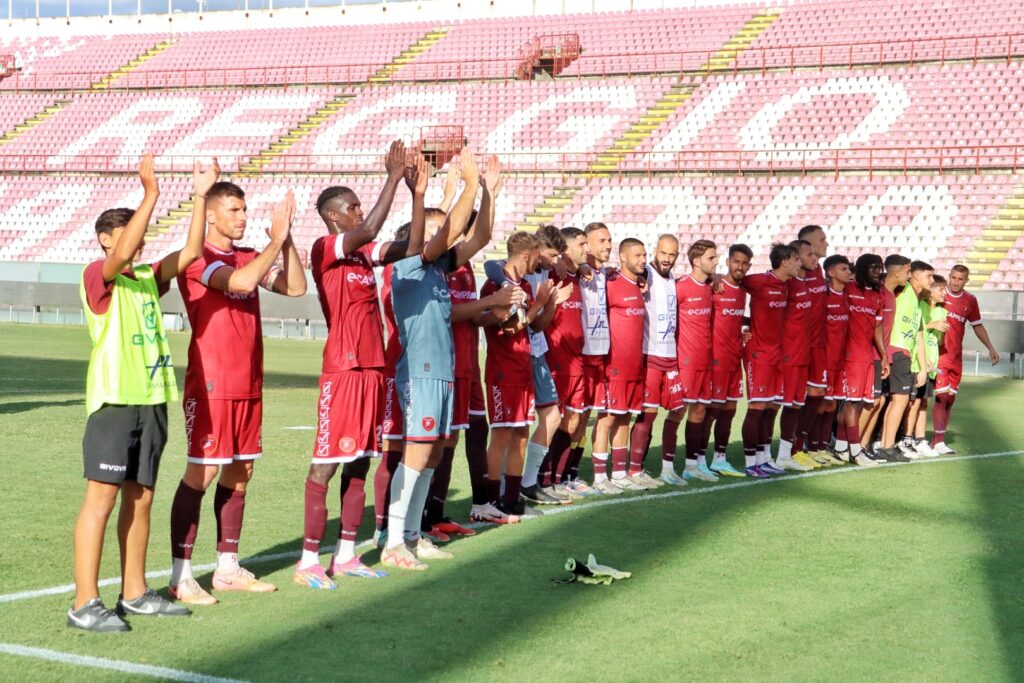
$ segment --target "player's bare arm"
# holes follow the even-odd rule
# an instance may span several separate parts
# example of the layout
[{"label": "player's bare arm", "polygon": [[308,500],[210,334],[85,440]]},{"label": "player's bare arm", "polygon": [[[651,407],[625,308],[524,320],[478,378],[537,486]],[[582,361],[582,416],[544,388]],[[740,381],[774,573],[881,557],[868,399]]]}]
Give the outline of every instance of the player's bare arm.
[{"label": "player's bare arm", "polygon": [[977,337],[988,350],[991,363],[994,366],[998,364],[1000,360],[1000,356],[998,351],[992,343],[986,330],[983,324],[972,325]]},{"label": "player's bare arm", "polygon": [[102,265],[102,274],[105,282],[111,282],[123,270],[130,265],[143,244],[145,236],[159,193],[159,188],[154,169],[154,159],[152,154],[147,154],[141,159],[139,167],[139,177],[144,190],[144,196],[138,208],[113,247],[108,253]]},{"label": "player's bare arm", "polygon": [[397,189],[406,173],[406,149],[402,141],[394,140],[384,158],[384,164],[387,175],[386,182],[379,195],[376,203],[359,226],[344,233],[343,238],[343,253],[350,254],[376,239],[386,220],[394,200]]},{"label": "player's bare arm", "polygon": [[252,261],[241,268],[235,269],[229,266],[223,266],[214,271],[209,280],[209,287],[223,291],[234,293],[252,293],[262,283],[267,289],[278,274],[275,263],[282,252],[289,237],[291,224],[295,209],[294,195],[289,191],[285,197],[274,209],[271,226],[268,232],[270,241],[263,251]]},{"label": "player's bare arm", "polygon": [[425,196],[430,174],[430,169],[429,165],[421,154],[416,154],[411,165],[404,168],[405,181],[412,194],[412,216],[408,239],[404,241],[388,242],[381,246],[380,263],[384,265],[420,253],[423,248],[425,229]]},{"label": "player's bare arm", "polygon": [[471,149],[467,146],[462,149],[460,158],[462,175],[465,183],[463,191],[452,210],[448,215],[443,226],[426,245],[423,250],[423,262],[433,262],[440,258],[451,248],[463,233],[469,221],[479,186],[479,172]]},{"label": "player's bare arm", "polygon": [[525,292],[519,287],[505,287],[488,296],[452,308],[451,319],[453,323],[472,320],[478,325],[483,325],[485,320],[496,319],[494,315],[487,313],[492,309],[504,310],[507,316],[507,309],[513,305],[523,305],[526,301]]},{"label": "player's bare arm", "polygon": [[458,184],[461,178],[461,168],[459,164],[453,162],[449,164],[443,187],[443,197],[441,202],[438,207],[441,211],[448,212],[451,207],[458,189]]},{"label": "player's bare arm", "polygon": [[500,164],[496,156],[492,155],[487,160],[485,170],[481,177],[481,184],[483,188],[483,194],[477,220],[464,241],[456,246],[457,262],[460,265],[467,262],[490,242],[495,212],[495,201],[503,185],[503,181],[500,171]]},{"label": "player's bare arm", "polygon": [[873,341],[875,348],[881,357],[882,373],[882,379],[888,378],[890,371],[890,366],[885,344],[883,340],[883,328],[880,320],[875,329]]},{"label": "player's bare arm", "polygon": [[211,165],[204,172],[200,161],[195,160],[193,170],[193,206],[190,224],[185,244],[182,249],[169,254],[160,262],[159,281],[168,282],[201,257],[206,233],[206,194],[218,179],[220,170],[217,158],[213,156]]}]

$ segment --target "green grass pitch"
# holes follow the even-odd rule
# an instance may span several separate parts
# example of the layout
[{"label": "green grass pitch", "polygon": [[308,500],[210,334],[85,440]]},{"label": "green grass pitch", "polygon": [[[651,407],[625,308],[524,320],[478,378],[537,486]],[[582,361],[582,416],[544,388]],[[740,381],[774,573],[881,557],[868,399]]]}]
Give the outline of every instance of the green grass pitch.
[{"label": "green grass pitch", "polygon": [[[274,595],[222,595],[222,603],[182,620],[132,620],[133,633],[97,636],[64,627],[70,593],[0,602],[0,642],[228,678],[267,681],[377,680],[572,681],[731,680],[1020,680],[1024,673],[1024,554],[1024,456],[1007,455],[854,471],[737,487],[689,485],[709,495],[660,496],[574,510],[514,527],[491,529],[449,546],[457,558],[420,574],[395,574],[381,581],[343,579],[335,592],[317,592],[294,585],[290,578],[302,534],[303,485],[314,432],[287,428],[314,425],[321,343],[267,340],[264,451],[249,494],[242,557],[290,553],[288,557],[248,565],[280,587]],[[0,360],[0,596],[71,583],[71,529],[82,497],[81,443],[88,340],[85,328],[2,325]],[[951,443],[964,455],[1022,452],[1021,382],[967,379],[954,413]],[[169,568],[168,509],[184,464],[181,408],[171,406],[171,434],[157,488],[149,570]],[[2,680],[139,680],[137,676],[0,653]],[[608,587],[552,584],[567,556],[585,557],[589,551],[607,564],[633,572],[633,578]],[[466,467],[458,453],[449,511],[464,520],[469,508]],[[207,496],[194,562],[214,561],[212,496]],[[101,577],[119,575],[116,535],[109,527]],[[331,488],[327,550],[337,531],[337,491]],[[171,335],[180,380],[188,337]],[[372,531],[372,493],[369,487],[363,539]],[[107,605],[115,604],[118,587],[101,589]],[[150,585],[163,590],[167,578],[154,578]],[[651,462],[659,453],[656,429]]]}]

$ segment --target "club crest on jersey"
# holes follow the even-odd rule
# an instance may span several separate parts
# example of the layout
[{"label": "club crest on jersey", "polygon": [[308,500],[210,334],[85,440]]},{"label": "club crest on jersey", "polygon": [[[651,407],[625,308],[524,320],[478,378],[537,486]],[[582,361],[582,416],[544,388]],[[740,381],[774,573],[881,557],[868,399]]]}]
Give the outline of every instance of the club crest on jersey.
[{"label": "club crest on jersey", "polygon": [[356,445],[355,440],[350,437],[342,437],[339,442],[339,447],[342,453],[350,454],[355,451]]},{"label": "club crest on jersey", "polygon": [[201,445],[201,449],[204,453],[208,454],[212,452],[216,449],[217,444],[217,440],[211,436],[207,436],[202,440]]},{"label": "club crest on jersey", "polygon": [[428,431],[432,431],[437,423],[433,417],[424,417],[421,421],[423,428]]}]

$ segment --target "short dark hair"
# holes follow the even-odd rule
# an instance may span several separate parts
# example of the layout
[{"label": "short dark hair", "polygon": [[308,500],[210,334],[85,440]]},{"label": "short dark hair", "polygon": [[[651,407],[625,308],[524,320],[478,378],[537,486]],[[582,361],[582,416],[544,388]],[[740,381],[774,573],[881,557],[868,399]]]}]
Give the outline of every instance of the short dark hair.
[{"label": "short dark hair", "polygon": [[951,272],[958,272],[969,276],[969,269],[966,265],[962,264],[956,264],[951,268]]},{"label": "short dark hair", "polygon": [[135,210],[127,208],[114,208],[103,211],[97,219],[95,223],[95,230],[97,234],[111,234],[114,229],[126,226],[134,216]]},{"label": "short dark hair", "polygon": [[810,224],[803,227],[798,231],[797,236],[799,240],[804,240],[806,241],[808,237],[816,232],[821,231],[823,232],[823,228],[818,225]]},{"label": "short dark hair", "polygon": [[642,241],[638,239],[630,237],[627,237],[620,242],[618,251],[620,255],[625,252],[628,248],[638,246],[642,247],[644,246]]},{"label": "short dark hair", "polygon": [[741,243],[737,243],[730,246],[728,254],[730,258],[736,253],[740,253],[745,255],[752,260],[754,255],[752,249],[748,245]]},{"label": "short dark hair", "polygon": [[823,263],[823,269],[826,274],[828,273],[830,269],[838,265],[844,264],[853,267],[849,260],[845,255],[835,254],[826,258]]},{"label": "short dark hair", "polygon": [[806,240],[802,239],[797,239],[790,242],[789,246],[793,248],[795,252],[799,253],[799,250],[805,246],[811,246],[810,242]]},{"label": "short dark hair", "polygon": [[560,229],[560,231],[566,241],[574,240],[580,236],[585,236],[585,232],[577,227],[567,226]]},{"label": "short dark hair", "polygon": [[326,205],[331,201],[344,195],[350,194],[354,196],[355,194],[350,188],[343,186],[331,186],[322,190],[316,201],[316,209],[318,213],[322,213]]},{"label": "short dark hair", "polygon": [[214,200],[220,200],[229,197],[245,200],[245,192],[237,185],[227,181],[220,181],[213,184],[207,192],[207,202]]},{"label": "short dark hair", "polygon": [[709,249],[716,249],[716,245],[713,241],[705,239],[701,239],[692,243],[689,247],[687,253],[688,264],[692,265],[695,260],[701,258]]},{"label": "short dark hair", "polygon": [[438,208],[434,207],[428,207],[424,209],[424,218],[428,219],[432,218],[444,220],[448,215],[442,210]]},{"label": "short dark hair", "polygon": [[566,241],[560,230],[553,225],[544,225],[537,229],[536,234],[542,248],[548,248],[553,249],[561,253],[565,252],[567,245]]},{"label": "short dark hair", "polygon": [[798,252],[794,248],[787,244],[779,243],[773,243],[770,250],[769,257],[771,269],[775,269],[781,267],[782,263],[787,260],[796,256]]},{"label": "short dark hair", "polygon": [[399,227],[396,231],[394,235],[394,241],[402,242],[403,241],[408,241],[411,229],[411,222],[406,222]]},{"label": "short dark hair", "polygon": [[948,284],[947,279],[943,276],[939,274],[934,274],[932,280],[932,286],[938,285],[945,286]]},{"label": "short dark hair", "polygon": [[908,258],[899,254],[889,254],[884,261],[884,266],[886,270],[888,270],[894,267],[906,266],[911,264],[911,259]]},{"label": "short dark hair", "polygon": [[584,227],[584,233],[587,235],[597,230],[608,230],[610,231],[606,224],[602,222],[591,222]]},{"label": "short dark hair", "polygon": [[914,260],[911,264],[911,273],[922,271],[934,271],[934,267],[926,262],[919,260]]},{"label": "short dark hair", "polygon": [[879,255],[872,253],[865,253],[858,257],[854,266],[855,280],[858,287],[865,290],[870,289],[878,291],[878,284],[871,284],[868,279],[868,273],[874,267],[879,267],[883,265],[882,259]]}]

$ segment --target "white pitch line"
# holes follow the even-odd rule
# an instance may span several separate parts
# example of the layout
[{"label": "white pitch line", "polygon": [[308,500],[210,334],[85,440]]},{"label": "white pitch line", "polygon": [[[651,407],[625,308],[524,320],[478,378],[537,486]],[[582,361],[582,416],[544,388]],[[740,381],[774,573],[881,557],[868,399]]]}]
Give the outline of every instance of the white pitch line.
[{"label": "white pitch line", "polygon": [[233,679],[217,677],[169,668],[137,664],[123,661],[66,653],[47,649],[0,643],[0,653],[42,660],[75,666],[109,670],[129,674],[147,676],[167,680],[182,681],[190,683],[246,683],[240,679]]},{"label": "white pitch line", "polygon": [[307,431],[313,431],[317,428],[313,426],[303,425],[298,425],[296,426],[292,426],[284,427],[283,430]]},{"label": "white pitch line", "polygon": [[[593,501],[582,504],[545,509],[543,516],[532,519],[530,523],[553,515],[586,511],[601,507],[669,499],[686,496],[714,494],[720,492],[810,478],[864,472],[884,468],[955,462],[1024,455],[1024,450],[1008,451],[917,460],[909,463],[886,463],[874,468],[852,467],[831,468],[765,479],[752,479],[703,487],[644,494],[622,498],[616,497]],[[74,592],[75,584],[66,584],[47,588],[0,595],[0,603],[12,602]],[[301,557],[301,551],[293,551],[251,557],[243,560],[246,565]],[[171,569],[147,572],[146,578],[159,578],[171,576]],[[217,565],[213,563],[202,565],[193,565],[193,572],[203,572],[215,569]],[[122,577],[113,577],[99,581],[99,587],[119,584]],[[357,550],[372,546],[372,540],[368,539],[358,544]],[[468,527],[477,528],[487,524],[467,524]]]}]

